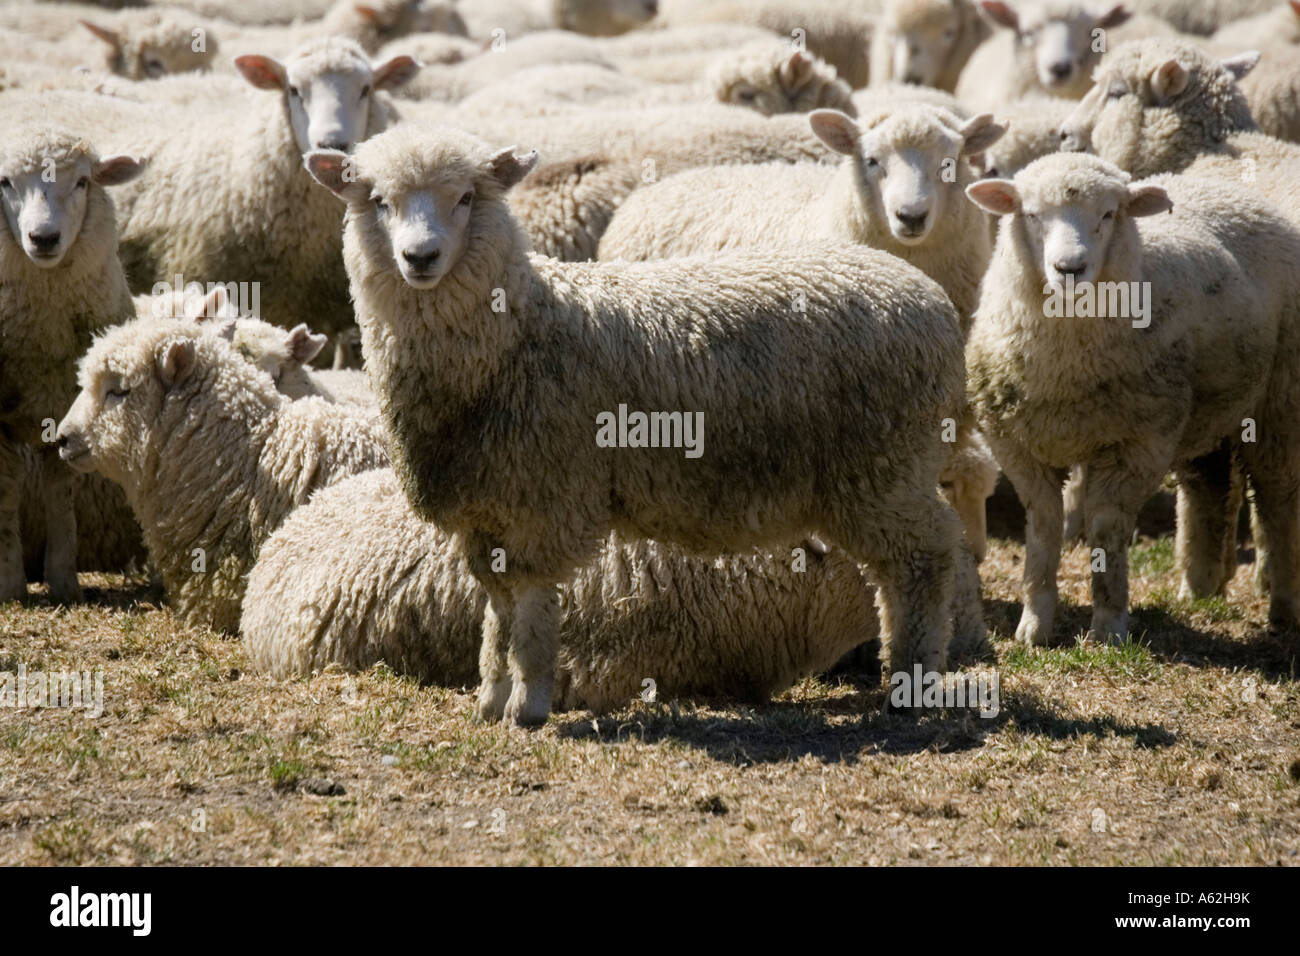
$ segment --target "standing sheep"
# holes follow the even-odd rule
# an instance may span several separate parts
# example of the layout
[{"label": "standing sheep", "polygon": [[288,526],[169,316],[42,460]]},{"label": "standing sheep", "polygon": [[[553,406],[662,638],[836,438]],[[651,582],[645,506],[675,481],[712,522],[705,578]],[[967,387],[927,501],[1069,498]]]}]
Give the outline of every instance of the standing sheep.
[{"label": "standing sheep", "polygon": [[[396,470],[416,514],[456,534],[472,573],[488,591],[478,708],[481,717],[540,724],[550,711],[557,647],[556,588],[614,529],[714,552],[782,543],[813,528],[870,566],[876,583],[891,666],[945,668],[959,522],[935,492],[942,453],[939,420],[960,406],[961,337],[956,315],[941,288],[912,267],[881,253],[850,246],[816,245],[797,253],[705,257],[668,264],[587,265],[529,257],[503,196],[535,162],[451,128],[427,132],[398,127],[361,146],[353,158],[318,150],[306,160],[314,175],[349,203],[344,245],[369,371],[389,426]],[[675,434],[620,434],[611,419],[632,410],[682,424]],[[816,382],[815,396],[797,383]]]},{"label": "standing sheep", "polygon": [[[1294,628],[1300,608],[1300,382],[1292,373],[1300,353],[1300,234],[1283,216],[1243,187],[1207,179],[1165,176],[1137,183],[1104,159],[1082,154],[1052,154],[1029,165],[1012,180],[983,180],[967,189],[970,197],[1004,219],[967,346],[968,394],[980,424],[1027,511],[1024,607],[1016,639],[1042,645],[1052,638],[1062,521],[1059,469],[1084,465],[1088,546],[1094,551],[1092,637],[1123,638],[1128,632],[1127,550],[1139,509],[1172,467],[1181,475],[1177,553],[1184,594],[1201,596],[1219,589],[1222,542],[1232,503],[1215,486],[1224,447],[1238,448],[1257,491],[1259,512],[1274,551],[1270,622]],[[1256,423],[1259,441],[1241,440],[1247,421]]]},{"label": "standing sheep", "polygon": [[46,533],[45,578],[55,599],[66,602],[82,597],[76,574],[78,553],[74,474],[56,459],[49,425],[63,416],[75,394],[75,360],[98,330],[132,316],[133,306],[117,253],[118,236],[113,204],[105,190],[139,175],[142,163],[125,155],[101,158],[82,136],[47,126],[9,127],[0,154],[0,200],[7,226],[0,234],[0,461],[0,599],[7,600],[26,596],[23,554],[19,528],[19,499],[24,471],[22,445],[39,450]]},{"label": "standing sheep", "polygon": [[276,390],[270,379],[237,353],[222,336],[205,333],[197,323],[146,318],[116,327],[97,340],[80,362],[80,393],[58,428],[59,455],[79,472],[95,470],[122,486],[143,531],[149,554],[160,570],[169,600],[184,621],[234,633],[237,629],[246,576],[264,540],[291,510],[307,500],[312,492],[352,474],[388,464],[382,425],[375,414],[310,398],[293,401]]},{"label": "standing sheep", "polygon": [[871,87],[899,81],[954,92],[962,70],[978,46],[990,36],[991,29],[972,0],[886,0],[873,35],[870,59]]}]

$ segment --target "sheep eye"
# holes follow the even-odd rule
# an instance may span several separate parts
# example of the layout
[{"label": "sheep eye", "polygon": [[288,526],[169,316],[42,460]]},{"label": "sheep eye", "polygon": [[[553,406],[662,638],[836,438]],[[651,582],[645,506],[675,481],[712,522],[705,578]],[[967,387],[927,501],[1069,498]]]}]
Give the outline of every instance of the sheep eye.
[{"label": "sheep eye", "polygon": [[290,96],[296,98],[300,97],[300,93],[299,89],[295,86],[291,85],[288,90]]},{"label": "sheep eye", "polygon": [[107,392],[107,396],[119,400],[126,397],[129,393],[129,389],[124,386],[116,388],[110,388]]},{"label": "sheep eye", "polygon": [[466,206],[470,205],[474,197],[473,191],[467,192],[459,199],[458,206]]},{"label": "sheep eye", "polygon": [[867,157],[866,162],[867,167],[873,169],[877,168],[879,166],[879,162],[877,158],[873,157]]},{"label": "sheep eye", "polygon": [[389,208],[388,204],[384,201],[382,197],[377,196],[372,199],[376,209],[382,212],[387,212]]},{"label": "sheep eye", "polygon": [[999,170],[995,167],[990,167],[985,173],[983,178],[1000,178]]},{"label": "sheep eye", "polygon": [[360,94],[361,98],[365,98],[367,96],[371,93],[371,86],[367,83],[362,89]]},{"label": "sheep eye", "polygon": [[88,177],[83,176],[79,178],[76,184],[76,189],[83,189],[87,188],[88,184]]},{"label": "sheep eye", "polygon": [[1123,97],[1128,92],[1127,87],[1121,84],[1117,84],[1110,87],[1108,91],[1108,97],[1112,99],[1118,99]]},{"label": "sheep eye", "polygon": [[12,188],[12,182],[8,177],[0,178],[0,188],[8,189]]},{"label": "sheep eye", "polygon": [[1103,221],[1108,221],[1114,218],[1114,211],[1107,211],[1102,218]]}]

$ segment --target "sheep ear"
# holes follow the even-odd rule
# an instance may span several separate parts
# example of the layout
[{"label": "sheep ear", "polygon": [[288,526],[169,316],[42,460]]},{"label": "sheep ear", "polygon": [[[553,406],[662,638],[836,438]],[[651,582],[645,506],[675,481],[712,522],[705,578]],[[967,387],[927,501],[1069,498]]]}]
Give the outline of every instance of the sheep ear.
[{"label": "sheep ear", "polygon": [[225,285],[218,285],[201,298],[191,299],[185,310],[185,317],[190,321],[201,323],[207,319],[213,318],[222,314],[228,302],[228,294]]},{"label": "sheep ear", "polygon": [[1164,62],[1152,73],[1150,83],[1158,104],[1165,103],[1185,90],[1189,80],[1189,70],[1175,59],[1171,59]]},{"label": "sheep ear", "polygon": [[157,360],[157,372],[160,380],[165,387],[170,389],[183,382],[192,372],[196,363],[196,350],[194,340],[186,338],[168,341],[160,348]]},{"label": "sheep ear", "polygon": [[347,202],[363,196],[369,191],[369,185],[361,181],[357,175],[353,159],[347,154],[337,150],[310,150],[304,158],[304,165],[316,181]]},{"label": "sheep ear", "polygon": [[304,365],[310,362],[316,357],[327,342],[327,337],[322,334],[312,333],[305,324],[298,324],[287,334],[286,343],[290,357],[299,364]]},{"label": "sheep ear", "polygon": [[283,66],[273,58],[253,53],[234,57],[234,65],[248,82],[259,89],[283,91],[287,85],[287,75]]},{"label": "sheep ear", "polygon": [[1235,80],[1239,81],[1249,74],[1257,65],[1261,58],[1261,52],[1257,50],[1252,50],[1221,60],[1221,65],[1233,76]]},{"label": "sheep ear", "polygon": [[120,34],[113,30],[84,19],[79,19],[79,23],[93,35],[116,50],[120,50],[122,45]]},{"label": "sheep ear", "polygon": [[1158,186],[1147,185],[1130,187],[1126,209],[1129,216],[1136,217],[1143,217],[1173,210],[1173,204],[1165,189]]},{"label": "sheep ear", "polygon": [[988,179],[976,182],[967,187],[966,194],[974,203],[989,212],[999,216],[1012,214],[1020,210],[1020,200],[1013,182],[1003,179]]},{"label": "sheep ear", "polygon": [[852,118],[840,111],[831,109],[820,109],[809,113],[809,123],[815,135],[834,151],[847,155],[856,155],[859,137],[859,128]]},{"label": "sheep ear", "polygon": [[535,165],[539,159],[537,149],[521,156],[516,155],[517,146],[511,146],[494,153],[488,162],[488,172],[503,189],[508,189],[522,179]]},{"label": "sheep ear", "polygon": [[796,89],[806,84],[811,77],[814,65],[813,60],[801,51],[795,50],[783,64],[780,69],[781,80],[788,89]]},{"label": "sheep ear", "polygon": [[1300,19],[1300,0],[1289,0],[1290,6],[1295,15]]},{"label": "sheep ear", "polygon": [[1019,27],[1018,13],[1008,4],[999,0],[983,0],[979,5],[981,10],[990,21],[999,26],[1018,31]]},{"label": "sheep ear", "polygon": [[1114,5],[1099,17],[1097,23],[1098,28],[1106,29],[1120,26],[1131,18],[1132,12],[1126,8],[1122,2]]},{"label": "sheep ear", "polygon": [[398,55],[374,67],[372,83],[375,89],[390,89],[404,84],[417,74],[421,68],[421,64],[411,57],[406,55]]},{"label": "sheep ear", "polygon": [[353,9],[365,20],[372,24],[379,26],[385,25],[384,20],[380,12],[374,7],[364,4],[354,4]]},{"label": "sheep ear", "polygon": [[227,319],[220,327],[215,330],[214,334],[228,342],[233,343],[237,329],[237,322],[232,319]]},{"label": "sheep ear", "polygon": [[995,123],[992,114],[986,113],[973,117],[958,130],[964,139],[963,152],[968,156],[981,153],[1002,138],[1008,127],[1004,124]]},{"label": "sheep ear", "polygon": [[136,178],[143,172],[146,162],[145,158],[137,158],[124,155],[116,155],[98,161],[92,169],[92,179],[101,186],[113,186],[123,184]]}]

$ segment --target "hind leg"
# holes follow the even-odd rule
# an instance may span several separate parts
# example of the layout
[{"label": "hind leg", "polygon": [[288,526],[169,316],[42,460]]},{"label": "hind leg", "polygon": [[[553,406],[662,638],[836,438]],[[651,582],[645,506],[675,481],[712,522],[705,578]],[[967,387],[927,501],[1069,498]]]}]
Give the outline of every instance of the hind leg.
[{"label": "hind leg", "polygon": [[23,463],[17,446],[0,437],[0,601],[23,599],[27,593],[19,524],[19,500]]},{"label": "hind leg", "polygon": [[1255,492],[1257,515],[1269,548],[1268,570],[1270,589],[1269,622],[1274,627],[1295,629],[1300,621],[1300,456],[1276,437],[1271,441],[1266,438],[1259,444],[1243,444],[1243,453]]},{"label": "hind leg", "polygon": [[1086,483],[1086,468],[1082,465],[1076,465],[1071,467],[1062,491],[1064,515],[1063,538],[1066,543],[1073,544],[1084,539],[1086,530],[1085,507]]},{"label": "hind leg", "polygon": [[1026,510],[1025,561],[1023,573],[1023,610],[1016,632],[1017,642],[1035,646],[1047,645],[1051,640],[1058,597],[1057,580],[1063,530],[1063,506],[1059,473],[1053,468],[1036,460],[1020,445],[1008,441],[993,444],[995,454]]},{"label": "hind leg", "polygon": [[1221,594],[1234,569],[1236,521],[1241,498],[1233,489],[1240,484],[1240,468],[1234,468],[1234,451],[1225,443],[1212,452],[1187,463],[1178,470],[1176,553],[1180,579],[1180,598],[1196,598]]},{"label": "hind leg", "polygon": [[559,618],[558,592],[555,586],[529,585],[515,589],[515,613],[512,622],[508,655],[509,672],[513,686],[504,710],[504,718],[521,726],[535,726],[545,723],[550,712],[558,652]]},{"label": "hind leg", "polygon": [[480,684],[477,694],[476,715],[480,720],[497,721],[503,719],[511,692],[512,681],[508,664],[509,635],[514,614],[512,600],[508,591],[494,589],[488,592],[488,599],[484,614],[479,662]]},{"label": "hind leg", "polygon": [[42,481],[46,527],[45,574],[52,598],[62,603],[79,602],[84,598],[77,577],[77,531],[75,507],[75,497],[78,475],[54,455],[48,453],[41,455]]}]

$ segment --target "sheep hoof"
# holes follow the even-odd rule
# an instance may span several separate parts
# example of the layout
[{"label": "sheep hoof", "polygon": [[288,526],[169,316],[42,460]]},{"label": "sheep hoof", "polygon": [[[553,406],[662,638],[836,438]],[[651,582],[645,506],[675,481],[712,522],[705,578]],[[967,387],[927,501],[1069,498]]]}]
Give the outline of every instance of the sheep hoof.
[{"label": "sheep hoof", "polygon": [[490,683],[485,681],[480,685],[475,710],[476,717],[480,720],[488,722],[496,722],[503,719],[511,692],[511,679],[507,676]]},{"label": "sheep hoof", "polygon": [[1050,631],[1043,621],[1027,609],[1023,612],[1016,631],[1016,641],[1029,646],[1045,646],[1049,643]]},{"label": "sheep hoof", "polygon": [[20,576],[7,576],[0,580],[0,601],[21,600],[27,596],[27,590],[25,578]]},{"label": "sheep hoof", "polygon": [[1087,634],[1087,640],[1099,642],[1103,640],[1112,645],[1119,645],[1125,643],[1128,639],[1128,613],[1111,614],[1094,612],[1090,628]]},{"label": "sheep hoof", "polygon": [[51,581],[49,586],[50,596],[56,602],[65,604],[74,603],[80,603],[84,601],[84,594],[77,581],[73,579],[69,581]]},{"label": "sheep hoof", "polygon": [[550,682],[522,682],[515,686],[505,707],[505,720],[521,727],[533,727],[545,724],[550,714],[551,692]]}]

